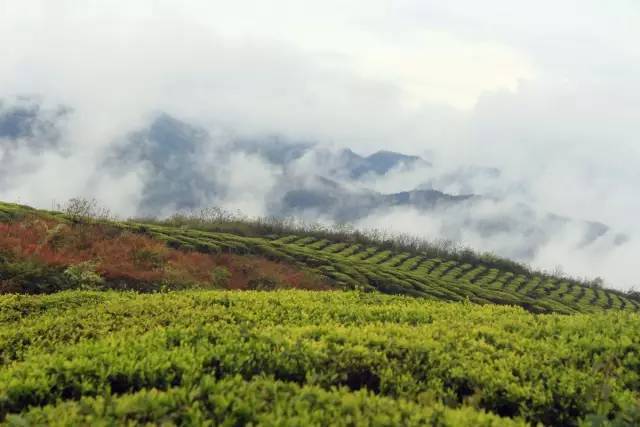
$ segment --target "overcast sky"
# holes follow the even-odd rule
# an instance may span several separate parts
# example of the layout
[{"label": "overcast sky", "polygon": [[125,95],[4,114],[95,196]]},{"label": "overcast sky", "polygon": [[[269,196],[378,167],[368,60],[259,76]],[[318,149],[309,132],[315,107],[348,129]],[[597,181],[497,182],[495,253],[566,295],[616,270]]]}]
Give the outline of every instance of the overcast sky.
[{"label": "overcast sky", "polygon": [[[100,149],[144,121],[151,111],[164,111],[200,123],[218,123],[246,135],[273,133],[355,149],[365,153],[386,149],[433,157],[440,164],[474,164],[501,168],[508,188],[524,188],[510,195],[548,211],[575,218],[601,221],[630,236],[630,242],[621,253],[609,254],[598,251],[581,260],[574,270],[590,264],[589,273],[601,272],[614,280],[632,281],[630,268],[619,278],[613,272],[632,264],[639,254],[640,177],[640,4],[637,0],[473,1],[365,0],[285,1],[62,1],[0,0],[0,99],[33,93],[52,105],[63,104],[75,109],[67,124],[76,155],[65,159],[46,159],[24,179],[24,187],[0,194],[34,204],[76,192],[85,175],[81,172]],[[133,191],[134,183],[123,185],[122,192]]]}]

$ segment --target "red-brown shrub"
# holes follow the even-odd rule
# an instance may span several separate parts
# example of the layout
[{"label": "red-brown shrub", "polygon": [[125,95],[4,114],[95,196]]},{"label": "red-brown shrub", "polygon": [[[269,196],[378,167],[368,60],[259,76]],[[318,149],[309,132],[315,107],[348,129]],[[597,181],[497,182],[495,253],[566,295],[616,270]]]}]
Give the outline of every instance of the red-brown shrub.
[{"label": "red-brown shrub", "polygon": [[[150,289],[164,285],[171,287],[212,287],[216,279],[214,273],[223,272],[225,286],[232,289],[247,289],[250,283],[261,281],[271,283],[276,287],[286,287],[308,289],[330,289],[329,285],[320,278],[292,265],[269,260],[258,256],[223,254],[207,254],[168,248],[164,243],[145,235],[131,233],[114,227],[92,224],[80,224],[72,227],[52,221],[36,220],[26,220],[21,222],[0,223],[0,253],[13,259],[34,261],[50,266],[65,267],[89,261],[95,264],[96,272],[105,279],[107,284],[144,289]],[[149,284],[144,286],[137,286],[143,283]]]}]

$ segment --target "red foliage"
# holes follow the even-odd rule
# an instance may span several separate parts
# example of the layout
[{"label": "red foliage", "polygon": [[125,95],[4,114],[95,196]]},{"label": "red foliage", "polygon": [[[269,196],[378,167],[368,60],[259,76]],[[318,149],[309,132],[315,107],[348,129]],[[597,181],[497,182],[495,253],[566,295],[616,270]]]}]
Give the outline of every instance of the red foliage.
[{"label": "red foliage", "polygon": [[171,250],[168,257],[168,263],[171,269],[178,271],[187,279],[196,282],[205,283],[211,282],[213,269],[220,265],[216,260],[214,256],[195,252],[186,252],[175,250]]},{"label": "red foliage", "polygon": [[213,273],[216,268],[224,268],[228,272],[227,283],[221,283],[230,289],[247,289],[253,280],[267,279],[281,287],[312,289],[329,289],[328,284],[316,277],[288,264],[272,261],[262,257],[225,254],[214,255],[170,249],[162,243],[148,236],[126,232],[113,227],[86,224],[72,227],[51,221],[31,220],[22,222],[0,223],[0,253],[18,260],[33,260],[49,265],[63,267],[89,261],[95,262],[97,272],[110,283],[123,283],[127,284],[146,283],[153,284],[166,283],[173,285],[211,287],[214,280]]},{"label": "red foliage", "polygon": [[163,244],[145,236],[128,233],[124,233],[114,238],[96,241],[91,249],[92,259],[98,262],[97,272],[107,280],[143,282],[156,282],[162,280],[164,276],[164,265],[167,249]]},{"label": "red foliage", "polygon": [[253,280],[263,278],[268,278],[273,280],[280,285],[284,287],[304,289],[327,290],[331,288],[327,282],[290,264],[274,261],[258,256],[243,256],[231,254],[216,255],[216,260],[218,264],[227,268],[231,273],[231,279],[229,284],[229,288],[234,289],[247,289],[249,283]]},{"label": "red foliage", "polygon": [[6,223],[0,223],[0,253],[15,257],[21,259],[39,259],[48,264],[64,264],[58,255],[53,253],[49,244],[48,239],[50,228],[50,224],[44,221],[38,221]]}]

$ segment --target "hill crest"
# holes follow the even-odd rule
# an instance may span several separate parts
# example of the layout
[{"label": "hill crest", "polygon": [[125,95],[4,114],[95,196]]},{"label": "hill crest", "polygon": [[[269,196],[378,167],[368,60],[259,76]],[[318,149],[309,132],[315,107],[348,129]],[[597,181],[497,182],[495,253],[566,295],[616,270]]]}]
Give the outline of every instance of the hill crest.
[{"label": "hill crest", "polygon": [[284,263],[326,280],[334,288],[407,295],[449,301],[468,301],[481,304],[499,304],[516,305],[537,313],[557,312],[566,314],[614,309],[640,311],[640,304],[629,295],[571,279],[532,271],[512,261],[466,251],[408,241],[377,239],[352,231],[300,229],[282,222],[260,223],[213,216],[209,219],[177,216],[165,221],[151,219],[122,221],[84,217],[68,209],[66,213],[37,210],[17,205],[0,203],[0,222],[16,221],[31,216],[48,218],[61,223],[74,224],[90,223],[105,226],[117,233],[146,236],[179,252],[213,254],[234,254],[238,256],[257,256],[279,263]]}]

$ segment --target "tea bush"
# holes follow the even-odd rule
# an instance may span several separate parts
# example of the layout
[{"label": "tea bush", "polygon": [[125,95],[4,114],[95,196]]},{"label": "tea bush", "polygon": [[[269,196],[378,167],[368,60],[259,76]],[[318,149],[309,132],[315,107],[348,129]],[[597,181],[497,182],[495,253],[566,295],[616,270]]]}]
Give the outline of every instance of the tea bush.
[{"label": "tea bush", "polygon": [[265,292],[193,291],[146,294],[74,291],[42,296],[0,295],[0,417],[11,422],[26,421],[36,423],[67,419],[69,424],[85,422],[115,422],[188,423],[189,418],[224,423],[284,420],[288,417],[326,425],[334,415],[363,423],[393,425],[399,421],[414,424],[459,425],[467,417],[482,424],[506,425],[508,421],[494,416],[548,425],[577,425],[588,420],[629,425],[640,423],[640,315],[622,311],[585,315],[534,315],[519,308],[461,303],[447,303],[363,293],[285,291]]}]

